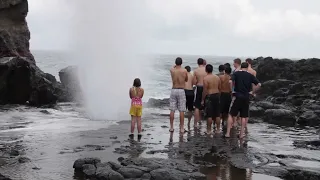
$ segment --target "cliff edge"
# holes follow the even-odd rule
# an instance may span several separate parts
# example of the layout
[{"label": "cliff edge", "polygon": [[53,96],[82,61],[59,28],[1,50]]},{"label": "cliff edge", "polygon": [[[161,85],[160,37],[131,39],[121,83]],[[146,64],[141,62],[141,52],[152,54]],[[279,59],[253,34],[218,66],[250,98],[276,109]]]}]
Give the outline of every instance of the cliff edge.
[{"label": "cliff edge", "polygon": [[0,58],[5,57],[25,57],[35,63],[34,58],[29,49],[30,32],[26,21],[26,17],[28,13],[28,0],[1,0],[0,3]]}]

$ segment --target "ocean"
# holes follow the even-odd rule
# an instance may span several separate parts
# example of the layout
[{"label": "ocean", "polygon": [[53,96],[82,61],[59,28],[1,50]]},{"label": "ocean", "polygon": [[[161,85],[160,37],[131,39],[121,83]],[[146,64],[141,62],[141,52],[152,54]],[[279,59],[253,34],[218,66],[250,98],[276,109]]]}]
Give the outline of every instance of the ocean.
[{"label": "ocean", "polygon": [[[183,60],[183,66],[190,66],[194,70],[197,66],[197,59],[201,57],[206,60],[208,64],[212,64],[214,67],[214,73],[218,73],[218,66],[222,64],[229,63],[232,65],[232,62],[235,57],[204,56],[188,55],[148,55],[151,63],[149,63],[150,65],[145,69],[146,73],[144,73],[148,80],[144,81],[144,77],[140,77],[142,85],[145,90],[145,95],[143,101],[147,102],[149,98],[154,98],[159,99],[168,98],[170,94],[171,85],[171,79],[170,75],[169,70],[174,64],[176,57],[181,57]],[[37,65],[45,72],[49,73],[55,76],[59,80],[58,72],[63,68],[69,65],[73,65],[77,64],[76,60],[71,59],[71,56],[67,52],[57,51],[40,51],[34,50],[32,52],[36,60]],[[143,66],[143,64],[140,65]]]}]

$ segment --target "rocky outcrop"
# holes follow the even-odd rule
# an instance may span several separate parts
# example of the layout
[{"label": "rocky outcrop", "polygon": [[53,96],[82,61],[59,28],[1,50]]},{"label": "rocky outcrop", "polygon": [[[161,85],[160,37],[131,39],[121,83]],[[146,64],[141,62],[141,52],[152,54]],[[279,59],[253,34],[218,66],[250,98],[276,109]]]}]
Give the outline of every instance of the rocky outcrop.
[{"label": "rocky outcrop", "polygon": [[31,62],[35,63],[34,57],[30,52],[29,48],[30,32],[26,21],[26,17],[28,13],[28,0],[1,0],[0,3],[0,57],[24,57],[28,58]]},{"label": "rocky outcrop", "polygon": [[29,104],[35,106],[39,106],[47,104],[53,104],[57,102],[60,96],[62,96],[63,92],[61,85],[52,75],[43,72],[30,60],[26,58],[14,57],[7,57],[3,58],[0,58],[0,104]]},{"label": "rocky outcrop", "polygon": [[85,175],[86,178],[91,179],[106,179],[113,180],[136,179],[147,179],[158,180],[181,179],[193,179],[197,180],[206,179],[205,175],[198,172],[198,168],[179,160],[172,162],[170,160],[160,159],[146,159],[142,158],[128,159],[123,159],[120,164],[112,162],[102,163],[99,159],[95,158],[88,158],[75,161],[74,166],[75,172],[80,172]]},{"label": "rocky outcrop", "polygon": [[66,93],[65,92],[66,97],[62,98],[66,101],[77,101],[82,99],[82,93],[80,83],[78,76],[78,67],[74,66],[69,66],[59,71],[59,77],[62,85]]}]

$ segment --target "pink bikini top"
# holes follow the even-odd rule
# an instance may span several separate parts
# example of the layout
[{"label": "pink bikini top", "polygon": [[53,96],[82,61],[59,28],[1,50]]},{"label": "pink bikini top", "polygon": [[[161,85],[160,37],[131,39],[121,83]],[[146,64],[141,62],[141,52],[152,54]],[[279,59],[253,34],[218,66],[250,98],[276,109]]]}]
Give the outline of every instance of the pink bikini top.
[{"label": "pink bikini top", "polygon": [[141,105],[142,107],[142,98],[139,97],[134,97],[136,96],[138,95],[137,89],[138,88],[134,87],[133,88],[134,95],[133,96],[134,96],[133,98],[132,96],[131,102],[132,105]]}]

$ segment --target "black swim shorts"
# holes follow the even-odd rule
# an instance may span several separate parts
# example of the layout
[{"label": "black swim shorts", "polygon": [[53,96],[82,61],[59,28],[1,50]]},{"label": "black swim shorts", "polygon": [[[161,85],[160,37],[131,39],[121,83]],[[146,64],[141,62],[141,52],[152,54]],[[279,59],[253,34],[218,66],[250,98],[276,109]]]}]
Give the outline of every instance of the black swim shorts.
[{"label": "black swim shorts", "polygon": [[220,110],[221,114],[228,114],[229,112],[232,99],[232,97],[231,93],[228,93],[222,92],[220,96]]},{"label": "black swim shorts", "polygon": [[185,88],[186,102],[186,107],[188,111],[193,111],[194,109],[194,96],[195,98],[194,91],[192,90],[186,90]]},{"label": "black swim shorts", "polygon": [[210,118],[215,118],[220,117],[220,94],[218,93],[214,94],[210,94],[206,96],[205,101],[205,107],[206,117]]},{"label": "black swim shorts", "polygon": [[235,117],[236,116],[237,116],[240,111],[240,116],[241,118],[245,118],[249,117],[249,104],[250,102],[249,97],[235,97],[235,99],[232,105],[230,112],[231,115]]},{"label": "black swim shorts", "polygon": [[202,103],[201,105],[202,100],[203,90],[203,86],[197,86],[196,91],[196,97],[194,105],[195,105],[195,108],[202,110],[203,108]]}]

